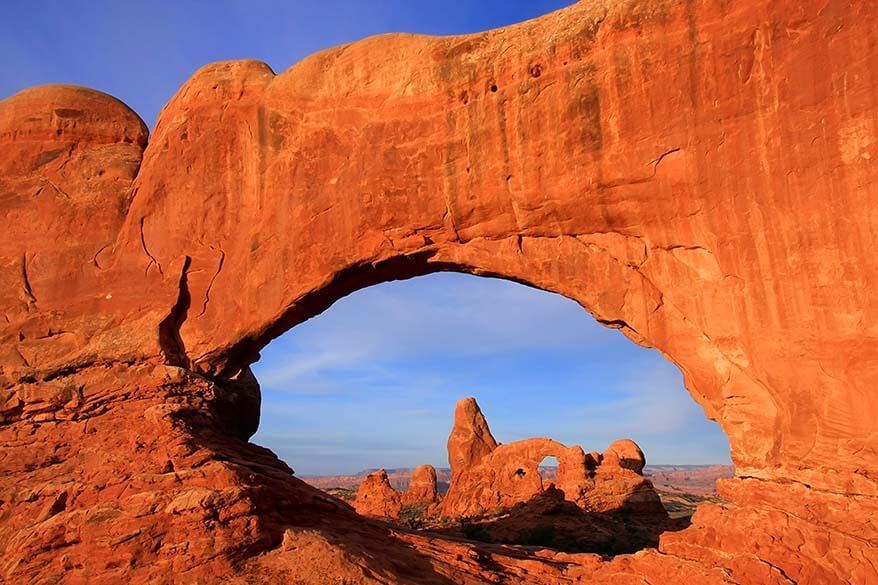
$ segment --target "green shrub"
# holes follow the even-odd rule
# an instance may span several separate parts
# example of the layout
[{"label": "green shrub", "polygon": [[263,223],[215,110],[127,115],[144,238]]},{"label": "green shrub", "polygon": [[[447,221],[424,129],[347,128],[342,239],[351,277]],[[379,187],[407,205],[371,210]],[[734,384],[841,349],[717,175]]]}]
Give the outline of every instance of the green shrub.
[{"label": "green shrub", "polygon": [[413,530],[418,530],[424,527],[425,521],[425,514],[427,505],[423,504],[409,504],[402,506],[399,521],[399,523]]},{"label": "green shrub", "polygon": [[470,540],[474,540],[488,543],[492,541],[490,533],[484,524],[473,523],[466,519],[461,519],[460,527],[464,537]]}]

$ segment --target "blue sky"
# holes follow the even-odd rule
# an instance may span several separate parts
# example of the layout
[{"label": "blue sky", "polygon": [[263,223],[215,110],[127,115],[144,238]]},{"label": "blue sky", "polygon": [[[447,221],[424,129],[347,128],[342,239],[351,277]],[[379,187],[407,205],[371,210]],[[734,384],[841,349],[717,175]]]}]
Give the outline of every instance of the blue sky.
[{"label": "blue sky", "polygon": [[[263,423],[254,440],[271,448],[302,474],[347,473],[370,467],[446,463],[445,445],[457,397],[476,395],[498,440],[505,442],[530,436],[546,436],[599,451],[615,438],[631,437],[640,443],[652,463],[728,463],[728,441],[683,389],[679,371],[655,352],[639,348],[618,333],[601,327],[574,302],[508,282],[445,273],[376,286],[339,301],[330,310],[271,343],[254,369],[263,386]],[[261,59],[279,73],[314,51],[379,33],[404,31],[431,34],[468,33],[522,21],[567,5],[570,0],[483,0],[467,2],[376,0],[162,2],[55,0],[33,1],[5,0],[0,25],[0,53],[5,57],[0,80],[0,98],[43,83],[71,83],[94,87],[118,97],[135,109],[152,129],[159,110],[193,72],[210,61],[245,58]]]},{"label": "blue sky", "polygon": [[407,281],[390,282],[358,291],[269,344],[254,369],[263,389],[262,427],[253,440],[272,448],[302,475],[348,473],[370,467],[405,467],[425,463],[446,466],[445,444],[452,423],[455,400],[466,395],[476,396],[498,441],[505,442],[535,436],[546,436],[590,450],[602,450],[613,440],[626,437],[636,439],[652,463],[728,463],[728,443],[718,426],[707,419],[683,387],[680,372],[655,351],[640,348],[616,331],[602,327],[576,303],[566,298],[510,282],[459,274],[436,274]]},{"label": "blue sky", "polygon": [[433,0],[299,0],[269,1],[249,0],[181,1],[105,0],[3,0],[0,22],[0,54],[4,55],[0,81],[0,98],[29,86],[61,82],[89,86],[114,95],[135,109],[152,129],[160,108],[199,67],[213,61],[247,58],[261,59],[279,73],[313,52],[380,33],[405,32],[432,34],[461,34],[503,26],[538,16],[573,3],[569,0],[464,0],[457,2]]}]

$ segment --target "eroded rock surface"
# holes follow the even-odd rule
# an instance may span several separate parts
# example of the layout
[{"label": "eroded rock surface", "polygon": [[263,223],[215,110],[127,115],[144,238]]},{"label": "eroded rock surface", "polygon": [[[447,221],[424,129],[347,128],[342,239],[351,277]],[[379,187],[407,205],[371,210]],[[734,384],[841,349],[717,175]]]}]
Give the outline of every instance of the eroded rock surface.
[{"label": "eroded rock surface", "polygon": [[454,415],[454,421],[451,433],[447,442],[448,457],[452,475],[452,484],[458,473],[480,463],[485,457],[496,449],[498,444],[492,435],[484,417],[474,398],[468,397],[458,401]]},{"label": "eroded rock surface", "polygon": [[439,497],[437,476],[436,469],[431,465],[421,465],[414,470],[408,487],[402,495],[401,499],[402,505],[425,504],[433,504],[439,501]]},{"label": "eroded rock surface", "polygon": [[[484,416],[473,397],[458,401],[449,442],[449,459],[452,475],[451,484],[441,504],[441,513],[446,516],[475,516],[529,502],[551,487],[556,488],[563,498],[589,512],[609,513],[624,512],[652,515],[665,520],[667,516],[653,485],[641,475],[646,459],[637,444],[627,439],[614,442],[604,453],[585,453],[579,445],[569,447],[548,438],[532,438],[499,445],[493,439]],[[483,441],[479,458],[456,457],[460,437],[471,437],[473,428],[479,428],[478,436],[488,436],[495,446],[488,451]],[[550,455],[558,460],[557,479],[553,482],[544,481],[539,471],[539,464]]]},{"label": "eroded rock surface", "polygon": [[620,467],[624,469],[628,469],[642,475],[646,460],[642,451],[638,445],[633,441],[629,439],[623,439],[613,442],[601,455],[601,464],[611,466]]},{"label": "eroded rock surface", "polygon": [[[455,457],[449,452],[452,481],[437,511],[449,521],[450,527],[440,529],[441,533],[495,543],[538,545],[569,552],[593,552],[606,555],[635,552],[658,544],[658,535],[666,531],[681,529],[686,523],[671,521],[650,481],[642,476],[645,458],[637,444],[627,439],[614,442],[603,454],[595,452],[587,454],[577,445],[569,447],[548,438],[530,438],[496,446],[476,459]],[[458,400],[451,437],[468,436],[475,425],[484,436],[491,436],[487,423],[474,398]],[[538,467],[547,456],[556,457],[558,464],[554,481],[546,480]],[[459,445],[456,441],[449,440],[449,445]]]},{"label": "eroded rock surface", "polygon": [[[524,24],[467,36],[386,35],[315,54],[279,75],[255,60],[219,63],[201,68],[167,104],[150,139],[137,115],[113,98],[87,89],[53,86],[30,89],[0,102],[0,349],[0,577],[8,582],[150,582],[174,576],[181,582],[320,582],[327,573],[350,582],[482,583],[648,582],[723,583],[869,583],[878,581],[876,402],[878,351],[878,260],[876,78],[878,16],[873,2],[669,0],[588,0]],[[700,506],[689,529],[662,536],[658,550],[614,558],[486,547],[402,533],[371,522],[299,481],[270,453],[245,442],[258,425],[259,393],[249,367],[267,342],[362,286],[443,270],[503,277],[565,295],[634,341],[655,348],[680,367],[691,395],[728,435],[738,476],[718,486],[726,504]]]},{"label": "eroded rock surface", "polygon": [[400,495],[390,484],[387,473],[384,469],[380,469],[368,475],[359,487],[355,501],[354,507],[358,514],[371,517],[397,519],[400,517],[401,503]]}]

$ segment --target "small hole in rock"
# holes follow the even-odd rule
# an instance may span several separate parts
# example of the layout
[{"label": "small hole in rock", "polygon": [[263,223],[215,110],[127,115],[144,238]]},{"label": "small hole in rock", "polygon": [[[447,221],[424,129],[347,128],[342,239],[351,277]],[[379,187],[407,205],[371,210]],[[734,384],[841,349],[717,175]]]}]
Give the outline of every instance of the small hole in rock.
[{"label": "small hole in rock", "polygon": [[490,87],[490,91],[495,93],[496,92],[498,91],[498,87],[496,84],[492,84]]},{"label": "small hole in rock", "polygon": [[558,474],[558,469],[559,463],[556,457],[551,455],[549,456],[545,456],[539,464],[537,470],[543,481],[547,483],[552,483],[556,481]]},{"label": "small hole in rock", "polygon": [[530,69],[530,73],[532,77],[536,78],[540,77],[542,72],[541,65],[537,64],[534,64]]}]

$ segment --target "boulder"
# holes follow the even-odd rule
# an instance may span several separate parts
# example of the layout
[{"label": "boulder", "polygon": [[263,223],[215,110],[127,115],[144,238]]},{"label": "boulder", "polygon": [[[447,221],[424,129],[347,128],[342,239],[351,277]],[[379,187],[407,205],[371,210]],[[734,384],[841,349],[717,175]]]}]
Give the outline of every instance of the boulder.
[{"label": "boulder", "polygon": [[421,465],[414,470],[410,481],[408,487],[402,495],[401,499],[402,505],[427,504],[435,504],[439,499],[437,476],[435,468],[431,465]]},{"label": "boulder", "polygon": [[366,477],[359,487],[354,505],[355,509],[359,515],[381,518],[398,519],[400,515],[401,505],[400,495],[390,484],[387,473],[384,469],[379,469]]},{"label": "boulder", "polygon": [[630,470],[642,475],[643,469],[646,462],[644,454],[638,445],[633,441],[629,439],[624,439],[613,442],[602,454],[601,461],[601,465],[611,466],[615,466]]}]

